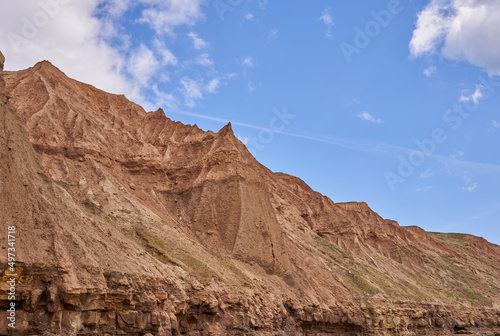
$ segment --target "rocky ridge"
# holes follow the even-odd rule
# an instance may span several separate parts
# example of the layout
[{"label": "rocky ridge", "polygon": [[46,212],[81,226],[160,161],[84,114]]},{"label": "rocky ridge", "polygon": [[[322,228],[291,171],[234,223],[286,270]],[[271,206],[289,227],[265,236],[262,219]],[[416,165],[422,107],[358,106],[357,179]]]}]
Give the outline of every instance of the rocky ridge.
[{"label": "rocky ridge", "polygon": [[[8,329],[5,310],[1,311],[0,334],[109,335],[326,335],[441,335],[467,333],[494,335],[500,332],[500,247],[471,235],[428,233],[417,227],[400,227],[399,223],[381,218],[364,203],[336,203],[316,192],[295,176],[272,172],[257,162],[233,133],[230,124],[215,133],[169,120],[161,110],[149,113],[123,96],[109,94],[71,79],[45,60],[27,70],[1,73],[0,82],[0,157],[1,222],[18,228],[17,330]],[[7,271],[1,281],[0,304],[7,308]],[[6,237],[2,236],[1,248],[7,247]]]}]

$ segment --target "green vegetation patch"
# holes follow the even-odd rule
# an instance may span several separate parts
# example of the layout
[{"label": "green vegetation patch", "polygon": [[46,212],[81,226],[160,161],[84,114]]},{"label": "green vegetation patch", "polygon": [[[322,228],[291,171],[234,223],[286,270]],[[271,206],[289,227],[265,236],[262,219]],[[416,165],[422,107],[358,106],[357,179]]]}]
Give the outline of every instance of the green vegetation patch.
[{"label": "green vegetation patch", "polygon": [[453,233],[446,233],[428,232],[429,235],[433,238],[442,242],[459,247],[466,247],[472,245],[470,241],[466,239],[467,234]]},{"label": "green vegetation patch", "polygon": [[166,249],[167,243],[155,234],[142,227],[136,227],[135,229],[136,233],[141,239],[143,245],[147,251],[163,263],[179,266],[187,272],[195,276],[204,284],[208,284],[213,278],[222,279],[222,277],[214,270],[208,266],[205,262],[194,257],[187,251],[182,249],[174,249],[167,253]]},{"label": "green vegetation patch", "polygon": [[493,302],[491,299],[485,297],[478,293],[467,285],[461,282],[456,281],[451,283],[452,286],[458,297],[467,299],[471,304],[477,305],[478,304],[482,306],[492,306]]}]

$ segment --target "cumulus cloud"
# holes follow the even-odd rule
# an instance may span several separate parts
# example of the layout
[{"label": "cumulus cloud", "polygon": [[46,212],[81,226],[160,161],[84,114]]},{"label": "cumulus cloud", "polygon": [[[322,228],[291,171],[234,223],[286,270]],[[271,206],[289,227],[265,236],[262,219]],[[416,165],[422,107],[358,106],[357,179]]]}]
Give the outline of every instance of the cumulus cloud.
[{"label": "cumulus cloud", "polygon": [[376,118],[369,113],[370,112],[365,111],[358,113],[358,117],[364,120],[374,123],[379,124],[383,122],[382,119],[378,118]]},{"label": "cumulus cloud", "polygon": [[[158,104],[168,108],[176,108],[184,101],[191,105],[206,93],[216,93],[221,84],[231,76],[217,73],[213,68],[214,64],[207,53],[200,53],[193,63],[180,60],[171,52],[167,40],[175,41],[175,34],[180,31],[190,37],[196,51],[207,47],[209,43],[198,37],[191,27],[204,17],[201,7],[207,0],[96,0],[74,1],[44,0],[24,0],[11,3],[8,11],[0,11],[0,46],[7,59],[6,70],[18,70],[27,68],[44,59],[49,60],[69,76],[109,92],[123,94],[148,109],[156,109]],[[153,29],[156,34],[151,34],[150,39],[142,37],[138,38],[126,29],[125,13],[133,16],[126,19]],[[199,80],[190,80],[186,75],[194,64],[211,67],[210,77],[206,74],[198,75]],[[175,82],[169,76],[175,76]],[[214,79],[215,75],[222,79]]]},{"label": "cumulus cloud", "polygon": [[0,11],[0,44],[7,59],[6,68],[12,70],[18,70],[33,66],[36,62],[44,59],[49,60],[60,68],[68,75],[114,93],[125,93],[133,98],[138,98],[138,89],[128,82],[123,73],[123,69],[128,60],[115,48],[101,39],[103,22],[97,19],[93,14],[98,4],[98,0],[74,1],[64,5],[54,2],[58,6],[46,7],[40,4],[48,2],[33,0],[25,0],[10,7],[8,11]]},{"label": "cumulus cloud", "polygon": [[466,61],[485,70],[491,75],[500,75],[500,24],[500,2],[485,0],[432,0],[419,14],[410,44],[410,55],[417,56],[439,54],[449,59]]}]

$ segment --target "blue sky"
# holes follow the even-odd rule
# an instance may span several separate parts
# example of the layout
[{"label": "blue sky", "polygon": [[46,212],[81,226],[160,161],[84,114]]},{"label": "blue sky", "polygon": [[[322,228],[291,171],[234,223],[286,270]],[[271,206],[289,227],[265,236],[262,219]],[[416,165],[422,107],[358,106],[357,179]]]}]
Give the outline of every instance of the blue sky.
[{"label": "blue sky", "polygon": [[150,111],[162,107],[169,118],[216,131],[231,121],[236,135],[245,142],[257,159],[272,170],[284,172],[301,177],[314,189],[337,201],[365,201],[383,217],[399,221],[401,225],[417,225],[429,231],[472,233],[500,245],[500,155],[500,3],[482,0],[321,1],[169,0],[122,0],[110,1],[88,0],[27,0],[22,2],[9,0],[9,10],[0,14],[0,48],[7,57],[6,69],[13,70],[26,68],[43,59],[49,60],[72,77],[111,92],[123,93]]}]

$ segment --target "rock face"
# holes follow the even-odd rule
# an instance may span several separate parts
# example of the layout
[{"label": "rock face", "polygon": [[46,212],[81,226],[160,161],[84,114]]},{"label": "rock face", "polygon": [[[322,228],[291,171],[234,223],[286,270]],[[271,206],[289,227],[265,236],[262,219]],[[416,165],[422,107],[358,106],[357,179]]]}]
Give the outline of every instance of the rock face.
[{"label": "rock face", "polygon": [[[39,335],[321,335],[443,335],[461,333],[500,334],[500,247],[472,235],[430,233],[381,218],[364,203],[336,203],[316,192],[296,177],[272,172],[257,162],[233,133],[230,124],[215,133],[169,120],[161,110],[148,113],[122,96],[112,95],[71,79],[46,61],[24,71],[0,73],[0,200],[2,225],[16,227],[16,272],[19,276],[16,288],[16,330],[7,325],[9,271],[3,273],[0,295],[0,334]],[[0,244],[5,251],[8,239],[2,234]],[[8,268],[5,257],[1,258],[2,271]]]}]

